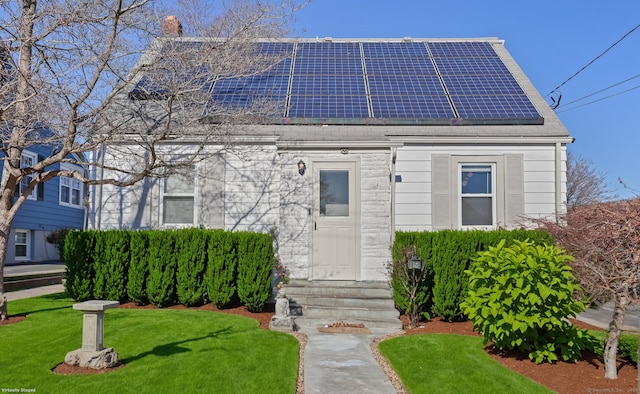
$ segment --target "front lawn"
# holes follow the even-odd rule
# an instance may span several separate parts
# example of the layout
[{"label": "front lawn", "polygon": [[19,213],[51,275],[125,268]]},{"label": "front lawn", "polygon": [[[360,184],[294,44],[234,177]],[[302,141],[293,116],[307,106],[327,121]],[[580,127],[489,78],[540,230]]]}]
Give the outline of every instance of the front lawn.
[{"label": "front lawn", "polygon": [[387,358],[407,389],[413,394],[426,393],[550,393],[551,391],[535,382],[506,368],[487,355],[483,349],[482,338],[449,334],[431,334],[427,335],[418,335],[402,336],[379,342],[379,350]]},{"label": "front lawn", "polygon": [[201,310],[141,309],[111,309],[105,312],[105,346],[115,348],[126,367],[105,374],[63,376],[52,373],[51,369],[64,360],[66,352],[82,347],[82,313],[71,309],[72,300],[59,294],[9,302],[8,306],[10,315],[27,314],[27,319],[21,322],[0,327],[0,389],[33,389],[42,393],[149,393],[168,392],[265,393],[295,393],[298,367],[298,341],[291,335],[259,329],[255,320],[237,316]]}]

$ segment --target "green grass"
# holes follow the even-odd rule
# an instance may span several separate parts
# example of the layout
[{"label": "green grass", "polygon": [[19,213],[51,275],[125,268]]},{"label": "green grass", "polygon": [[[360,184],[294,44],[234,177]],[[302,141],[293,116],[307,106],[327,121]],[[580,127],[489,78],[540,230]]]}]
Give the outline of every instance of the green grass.
[{"label": "green grass", "polygon": [[0,388],[35,389],[39,393],[152,393],[172,392],[261,393],[295,393],[298,365],[298,342],[294,337],[284,333],[261,330],[255,320],[237,316],[205,311],[191,310],[111,309],[105,312],[105,346],[115,348],[126,368],[103,374],[63,376],[52,373],[51,369],[64,360],[66,352],[82,347],[82,313],[71,309],[73,301],[60,294],[9,302],[8,306],[10,315],[27,314],[28,318],[19,323],[0,327]]},{"label": "green grass", "polygon": [[379,349],[399,375],[403,383],[412,394],[425,393],[550,393],[553,392],[537,383],[504,367],[483,351],[482,338],[449,334],[430,334],[397,337],[383,341],[379,344]]}]

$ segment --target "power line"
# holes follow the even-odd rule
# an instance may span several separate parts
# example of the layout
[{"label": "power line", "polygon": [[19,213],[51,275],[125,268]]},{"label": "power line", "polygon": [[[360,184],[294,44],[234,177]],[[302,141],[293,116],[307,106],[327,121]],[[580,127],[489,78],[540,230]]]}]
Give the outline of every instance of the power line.
[{"label": "power line", "polygon": [[610,46],[604,51],[575,73],[559,85],[546,95],[548,96],[557,91],[561,87],[572,79],[587,68],[597,60],[622,41],[628,36],[640,27],[640,24],[636,26],[624,35],[618,40]]},{"label": "power line", "polygon": [[603,92],[610,89],[625,83],[636,78],[640,77],[640,74],[638,74],[634,76],[609,86],[594,92],[577,99],[567,103],[563,104],[562,107],[581,101],[587,98]]},{"label": "power line", "polygon": [[623,94],[636,89],[640,88],[640,84],[636,86],[631,88],[624,91],[619,92],[602,98],[585,103],[581,105],[566,109],[556,112],[559,113],[566,112],[572,110],[586,106],[607,99]]}]

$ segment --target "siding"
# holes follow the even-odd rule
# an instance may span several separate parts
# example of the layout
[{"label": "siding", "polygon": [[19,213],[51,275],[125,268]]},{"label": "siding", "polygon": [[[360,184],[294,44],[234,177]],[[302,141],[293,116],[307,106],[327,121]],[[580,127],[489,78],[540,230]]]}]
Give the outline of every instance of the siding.
[{"label": "siding", "polygon": [[[419,231],[432,230],[431,166],[431,154],[471,155],[490,155],[523,154],[524,184],[524,216],[537,217],[553,215],[555,211],[555,144],[525,146],[517,145],[485,146],[471,145],[449,146],[406,146],[399,149],[396,164],[396,229],[406,231]],[[566,179],[565,167],[566,161],[565,147],[563,149],[562,163],[563,173],[563,179]],[[566,200],[566,191],[563,184],[562,201]]]},{"label": "siding", "polygon": [[[18,211],[14,220],[7,250],[6,263],[11,264],[15,262],[15,229],[30,230],[30,262],[38,262],[60,259],[56,246],[48,243],[45,238],[51,231],[60,228],[82,229],[84,225],[85,211],[84,207],[72,207],[59,205],[60,191],[60,179],[56,177],[38,187],[43,188],[42,198],[37,200],[27,199]],[[26,151],[42,156],[49,156],[52,150],[50,146],[35,145],[30,147]],[[56,170],[60,168],[60,164],[56,164],[46,169]],[[0,174],[3,167],[4,161],[0,161]]]}]

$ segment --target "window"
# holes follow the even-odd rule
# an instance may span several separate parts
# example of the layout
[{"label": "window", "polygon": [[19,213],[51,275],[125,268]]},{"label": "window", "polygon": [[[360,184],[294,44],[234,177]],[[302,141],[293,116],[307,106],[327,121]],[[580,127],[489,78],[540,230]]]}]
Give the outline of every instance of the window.
[{"label": "window", "polygon": [[495,176],[495,164],[460,164],[460,194],[459,213],[461,226],[493,226],[496,222],[496,213],[495,204],[496,200],[494,192],[495,188],[494,184]]},{"label": "window", "polygon": [[69,206],[81,208],[82,206],[82,183],[78,180],[74,178],[64,177],[60,177],[60,185],[59,204]]},{"label": "window", "polygon": [[[26,151],[22,152],[20,167],[23,168],[30,167],[36,164],[37,160],[37,155],[31,153]],[[29,185],[33,178],[33,175],[30,175],[23,177],[19,184],[18,189],[19,195],[22,195],[24,191]],[[34,188],[31,193],[27,197],[28,199],[37,200],[37,188]]]},{"label": "window", "polygon": [[193,224],[195,215],[194,213],[195,207],[195,185],[193,171],[193,167],[190,174],[173,174],[164,179],[163,196],[163,224]]},{"label": "window", "polygon": [[432,190],[431,221],[433,230],[471,228],[494,228],[498,226],[511,227],[520,226],[524,213],[524,163],[522,154],[487,155],[466,155],[432,154]]},{"label": "window", "polygon": [[349,170],[320,170],[320,196],[319,200],[320,206],[320,216],[349,216]]},{"label": "window", "polygon": [[26,230],[15,230],[15,256],[16,260],[28,260],[30,257],[30,231]]}]

